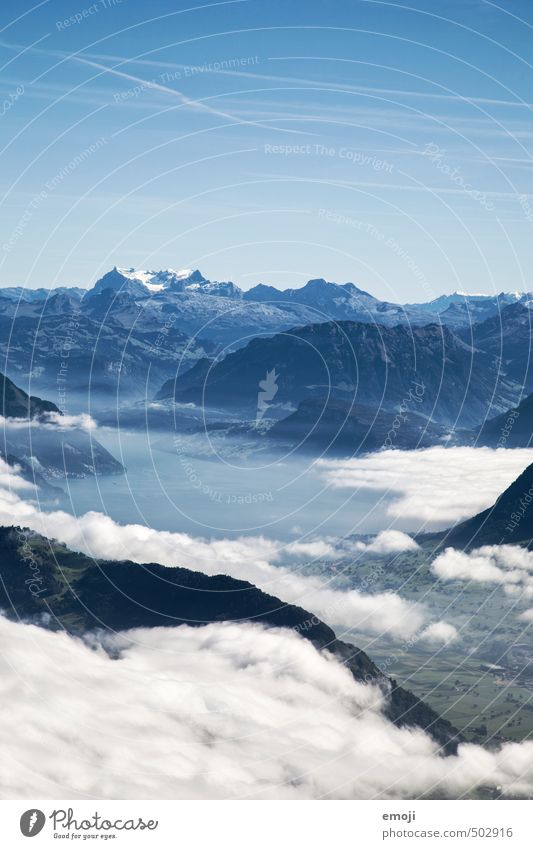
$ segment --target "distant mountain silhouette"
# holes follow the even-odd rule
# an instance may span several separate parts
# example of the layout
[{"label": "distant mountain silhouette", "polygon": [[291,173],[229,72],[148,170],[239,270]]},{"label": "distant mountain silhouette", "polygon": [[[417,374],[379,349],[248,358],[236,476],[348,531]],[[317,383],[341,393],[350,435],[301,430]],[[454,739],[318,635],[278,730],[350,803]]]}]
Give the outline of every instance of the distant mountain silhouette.
[{"label": "distant mountain silhouette", "polygon": [[333,397],[319,397],[306,399],[299,404],[295,412],[275,423],[268,433],[269,439],[276,439],[305,451],[358,454],[393,448],[408,450],[444,444],[448,436],[448,428],[432,423],[425,417],[416,412],[419,403],[415,391],[411,398],[407,398],[402,406],[396,411],[381,410],[361,404],[351,405]]},{"label": "distant mountain silhouette", "polygon": [[348,402],[393,411],[409,399],[413,392],[417,392],[416,412],[431,418],[435,423],[471,428],[488,416],[506,410],[518,398],[519,388],[502,377],[493,357],[472,348],[446,327],[434,324],[412,328],[404,324],[391,327],[348,321],[315,324],[281,333],[268,338],[255,338],[246,346],[213,363],[202,362],[196,368],[166,383],[157,396],[219,408],[239,411],[253,416],[257,401],[258,386],[270,370],[275,369],[279,388],[268,415],[280,419],[309,397],[330,395]]},{"label": "distant mountain silhouette", "polygon": [[[353,283],[337,283],[316,277],[301,287],[280,289],[262,283],[245,292],[231,281],[208,280],[199,270],[149,270],[113,267],[89,289],[67,288],[28,290],[20,288],[0,288],[0,353],[6,373],[25,389],[36,388],[41,395],[55,390],[59,354],[65,342],[69,345],[69,388],[72,393],[86,393],[90,383],[91,395],[119,395],[133,399],[152,398],[166,381],[190,368],[200,358],[245,347],[251,340],[321,323],[350,321],[380,329],[394,329],[400,324],[416,333],[416,328],[431,324],[450,329],[464,341],[466,358],[459,371],[461,375],[473,355],[476,365],[485,354],[484,373],[492,376],[499,357],[501,374],[492,415],[519,401],[529,349],[530,293],[502,293],[498,295],[470,295],[459,292],[439,297],[427,303],[403,305],[382,301]],[[512,395],[507,394],[504,383],[512,384]],[[471,422],[477,425],[486,414]]]}]

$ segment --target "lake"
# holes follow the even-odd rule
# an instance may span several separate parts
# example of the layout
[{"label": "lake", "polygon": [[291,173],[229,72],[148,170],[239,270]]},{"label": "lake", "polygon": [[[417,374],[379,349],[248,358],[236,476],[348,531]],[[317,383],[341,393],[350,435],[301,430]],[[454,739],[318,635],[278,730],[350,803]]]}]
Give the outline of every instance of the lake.
[{"label": "lake", "polygon": [[245,443],[236,440],[217,442],[204,436],[178,436],[174,433],[151,433],[98,428],[97,438],[127,469],[125,475],[74,480],[61,483],[66,493],[59,500],[59,506],[75,514],[96,510],[105,513],[120,523],[140,523],[160,530],[179,531],[206,537],[233,537],[241,535],[262,535],[282,540],[309,534],[320,536],[343,536],[349,533],[374,533],[391,525],[391,518],[385,515],[384,502],[379,492],[365,490],[351,491],[335,489],[325,484],[311,458],[293,454],[285,458],[268,454],[249,456]]}]

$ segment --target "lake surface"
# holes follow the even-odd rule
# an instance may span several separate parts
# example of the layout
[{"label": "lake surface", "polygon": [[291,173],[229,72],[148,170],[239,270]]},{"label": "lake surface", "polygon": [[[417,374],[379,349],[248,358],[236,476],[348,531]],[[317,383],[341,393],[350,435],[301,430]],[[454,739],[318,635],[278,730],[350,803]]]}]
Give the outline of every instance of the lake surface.
[{"label": "lake surface", "polygon": [[233,537],[241,535],[260,535],[285,540],[306,534],[341,536],[351,533],[374,533],[391,525],[391,518],[385,514],[385,504],[379,492],[364,490],[354,492],[328,487],[310,458],[299,456],[248,455],[243,441],[217,441],[211,438],[161,433],[151,433],[98,428],[97,438],[127,469],[125,475],[64,481],[65,496],[59,499],[59,507],[78,515],[93,510],[105,513],[120,523],[140,523],[160,530],[181,531],[204,537]]}]

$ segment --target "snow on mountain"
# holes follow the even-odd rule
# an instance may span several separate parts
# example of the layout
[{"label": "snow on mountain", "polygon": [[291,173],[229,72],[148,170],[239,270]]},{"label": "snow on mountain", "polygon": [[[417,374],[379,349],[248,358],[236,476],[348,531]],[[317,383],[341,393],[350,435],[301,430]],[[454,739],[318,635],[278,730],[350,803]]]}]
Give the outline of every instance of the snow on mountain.
[{"label": "snow on mountain", "polygon": [[107,289],[122,293],[132,294],[136,297],[145,297],[155,293],[161,292],[174,286],[179,290],[190,279],[194,272],[188,268],[178,271],[171,269],[157,271],[131,268],[123,268],[115,266],[112,270],[101,277],[87,295],[91,296]]},{"label": "snow on mountain", "polygon": [[474,293],[469,293],[461,291],[456,291],[450,294],[440,296],[437,298],[428,302],[411,304],[406,305],[406,309],[417,309],[429,313],[440,315],[454,305],[459,305],[472,308],[474,311],[480,307],[490,308],[490,305],[503,307],[521,300],[525,297],[526,293],[516,292],[494,294]]},{"label": "snow on mountain", "polygon": [[[139,309],[143,313],[142,324],[163,325],[172,311],[176,324],[183,332],[193,335],[200,332],[202,337],[233,346],[243,344],[246,337],[279,332],[293,327],[333,320],[347,320],[393,326],[406,323],[417,325],[432,323],[445,324],[456,330],[478,323],[497,315],[507,306],[528,301],[532,295],[518,292],[492,295],[470,294],[459,291],[441,296],[426,303],[399,304],[380,300],[351,282],[341,284],[320,278],[311,279],[303,287],[282,289],[260,283],[244,293],[234,282],[209,280],[196,268],[152,270],[116,266],[100,278],[83,297],[81,309],[96,319],[105,317],[110,310],[124,328],[130,324]],[[15,289],[0,290],[0,314],[11,314],[15,302],[17,314],[26,314],[46,298],[41,294],[48,290],[34,290],[34,296]],[[79,300],[84,290],[57,289],[52,294],[75,294]],[[60,302],[53,308],[61,312]],[[25,305],[21,312],[20,301]]]},{"label": "snow on mountain", "polygon": [[225,282],[209,281],[198,270],[184,269],[177,271],[171,268],[160,271],[115,267],[99,279],[88,294],[88,299],[105,290],[109,289],[121,294],[129,294],[141,298],[165,292],[172,292],[177,293],[186,291],[236,299],[242,298],[242,292],[240,288],[230,281]]},{"label": "snow on mountain", "polygon": [[65,294],[77,298],[83,297],[87,290],[79,287],[70,287],[62,286],[49,289],[45,288],[32,289],[21,286],[9,287],[0,288],[0,298],[15,302],[20,302],[35,303],[45,301],[58,294]]},{"label": "snow on mountain", "polygon": [[196,291],[200,293],[212,295],[218,297],[224,297],[239,300],[243,298],[243,292],[238,286],[230,281],[224,282],[212,281],[203,281],[199,283],[188,283],[185,288],[188,292],[192,292]]},{"label": "snow on mountain", "polygon": [[[316,277],[302,287],[282,290],[261,283],[245,293],[232,281],[212,281],[191,268],[155,270],[115,267],[102,276],[89,291],[74,289],[40,290],[0,289],[0,354],[9,358],[9,368],[18,381],[32,380],[32,387],[44,392],[55,386],[57,370],[56,342],[64,338],[69,324],[64,320],[76,313],[75,353],[69,359],[69,378],[73,386],[82,386],[88,371],[104,392],[115,390],[118,379],[123,390],[133,392],[146,383],[146,368],[150,367],[150,381],[163,381],[216,350],[224,353],[245,347],[249,342],[311,325],[318,326],[326,322],[348,322],[392,328],[407,324],[414,328],[429,325],[444,325],[470,343],[473,329],[476,341],[480,333],[484,334],[477,347],[498,354],[503,322],[509,329],[509,341],[517,340],[518,352],[505,355],[511,363],[519,362],[529,331],[531,294],[505,293],[489,297],[456,293],[442,296],[427,304],[401,305],[380,300],[350,282],[341,284]],[[506,367],[514,381],[516,368]]]}]

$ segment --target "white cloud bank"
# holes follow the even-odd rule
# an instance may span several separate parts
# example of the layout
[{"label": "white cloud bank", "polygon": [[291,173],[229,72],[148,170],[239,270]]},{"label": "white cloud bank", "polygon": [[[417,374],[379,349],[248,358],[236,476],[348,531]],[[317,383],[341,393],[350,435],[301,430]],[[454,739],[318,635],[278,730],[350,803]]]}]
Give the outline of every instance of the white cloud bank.
[{"label": "white cloud bank", "polygon": [[[486,545],[473,550],[468,553],[449,547],[432,562],[431,569],[440,579],[446,581],[457,580],[498,585],[510,596],[516,596],[519,600],[530,601],[533,597],[533,552],[517,545]],[[528,623],[533,622],[533,606],[521,612],[517,617],[521,620]]]},{"label": "white cloud bank", "polygon": [[79,429],[88,431],[97,429],[97,423],[89,414],[85,413],[71,415],[50,411],[42,415],[42,418],[29,419],[24,417],[5,417],[0,415],[0,427],[7,429],[13,429],[22,430],[31,428],[36,429],[59,430],[64,430]]},{"label": "white cloud bank", "polygon": [[[346,553],[345,544],[337,551],[330,541],[297,542],[286,544],[260,536],[209,540],[193,537],[185,533],[158,531],[139,524],[120,525],[104,514],[92,511],[77,517],[63,511],[43,512],[32,501],[24,500],[14,491],[9,489],[9,482],[15,488],[22,485],[10,466],[0,459],[0,525],[19,524],[93,557],[120,560],[127,559],[139,563],[156,562],[170,567],[175,566],[201,571],[210,575],[223,573],[251,583],[286,602],[301,606],[330,624],[342,630],[354,630],[375,635],[386,634],[398,639],[413,638],[428,624],[428,613],[420,603],[408,601],[391,591],[371,594],[353,590],[344,591],[330,588],[328,582],[318,577],[299,574],[295,568],[274,564],[303,557],[335,557]],[[365,546],[368,550],[378,552],[407,549],[417,545],[405,534],[387,531]]]},{"label": "white cloud bank", "polygon": [[3,798],[131,798],[135,799],[234,798],[318,799],[323,798],[413,798],[431,792],[457,796],[477,786],[501,786],[506,793],[524,794],[533,792],[533,742],[505,745],[493,754],[475,745],[461,744],[457,756],[439,757],[436,744],[422,730],[398,729],[382,714],[383,696],[375,687],[356,682],[344,667],[292,632],[245,624],[218,624],[196,629],[187,627],[138,630],[101,638],[119,657],[111,660],[95,637],[92,650],[78,639],[0,618],[0,696],[7,709],[0,725],[0,793]]},{"label": "white cloud bank", "polygon": [[419,637],[429,645],[437,646],[444,645],[448,645],[456,641],[459,636],[457,629],[452,625],[443,621],[438,621],[427,626]]},{"label": "white cloud bank", "polygon": [[[0,488],[0,523],[23,525],[96,558],[128,559],[138,563],[156,562],[168,566],[179,566],[201,571],[209,575],[224,573],[249,582],[289,603],[298,604],[331,624],[374,634],[386,633],[401,638],[413,636],[426,622],[426,613],[422,605],[407,601],[392,592],[365,594],[356,590],[344,591],[329,588],[328,583],[319,578],[300,575],[295,569],[273,565],[284,556],[288,559],[317,553],[317,543],[292,543],[285,547],[277,541],[261,537],[204,540],[182,533],[158,531],[139,524],[121,525],[101,513],[91,512],[75,517],[63,511],[43,512],[33,502],[23,500],[15,493]],[[324,557],[327,553],[322,545],[318,545],[319,554]]]},{"label": "white cloud bank", "polygon": [[380,532],[370,543],[356,542],[355,549],[372,553],[381,554],[398,553],[417,550],[419,546],[412,537],[407,534],[397,530],[388,529]]},{"label": "white cloud bank", "polygon": [[97,429],[97,424],[93,418],[87,413],[83,413],[75,415],[50,412],[45,415],[46,420],[51,424],[58,427],[63,430],[74,429],[80,429],[89,431]]},{"label": "white cloud bank", "polygon": [[332,488],[381,490],[393,499],[384,506],[388,517],[434,523],[442,527],[474,515],[492,505],[502,490],[512,483],[533,460],[533,449],[500,449],[461,447],[453,448],[433,447],[428,449],[413,451],[388,450],[365,457],[346,459],[317,461],[318,471]]},{"label": "white cloud bank", "polygon": [[525,598],[533,598],[533,552],[519,546],[511,545],[487,545],[475,549],[468,553],[449,547],[433,561],[431,569],[441,580],[460,580],[501,585],[508,595],[520,595]]}]

